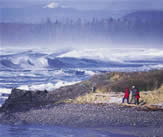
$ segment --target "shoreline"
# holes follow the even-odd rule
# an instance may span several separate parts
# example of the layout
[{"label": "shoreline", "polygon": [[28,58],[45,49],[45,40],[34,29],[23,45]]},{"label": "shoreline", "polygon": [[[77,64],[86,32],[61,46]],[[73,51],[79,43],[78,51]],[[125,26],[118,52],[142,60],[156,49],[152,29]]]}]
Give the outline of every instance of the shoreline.
[{"label": "shoreline", "polygon": [[[56,126],[78,128],[87,128],[101,130],[105,130],[114,133],[118,133],[127,135],[132,134],[132,135],[151,136],[155,136],[155,135],[159,136],[163,135],[162,133],[163,127],[163,111],[149,111],[139,110],[133,107],[119,106],[121,105],[111,104],[59,104],[57,105],[45,106],[42,108],[32,109],[28,111],[23,112],[5,113],[0,113],[0,122],[1,124],[24,125],[39,125]],[[125,132],[125,130],[127,130],[129,129],[132,131]],[[145,130],[140,130],[143,129]]]},{"label": "shoreline", "polygon": [[[42,107],[34,108],[29,109],[31,110],[23,111],[18,111],[12,112],[8,111],[4,112],[0,112],[0,123],[9,123],[13,124],[18,122],[16,121],[21,121],[22,123],[31,124],[38,124],[36,123],[43,124],[51,125],[58,123],[56,119],[60,120],[63,122],[58,122],[62,125],[69,125],[74,124],[82,127],[82,125],[88,127],[94,126],[97,127],[93,124],[95,119],[95,121],[100,118],[99,126],[100,125],[105,127],[105,125],[119,126],[126,125],[124,126],[148,126],[149,124],[154,125],[158,125],[163,122],[159,121],[159,117],[163,121],[163,109],[161,108],[153,108],[150,106],[138,106],[130,104],[105,104],[101,103],[97,104],[90,103],[84,104],[66,103],[60,103],[58,104],[54,104],[46,105]],[[88,125],[82,124],[80,123],[84,121],[88,121]],[[81,120],[75,121],[75,120],[77,116]],[[67,121],[70,116],[71,121]],[[137,116],[139,116],[138,120]],[[103,120],[101,119],[103,116]],[[72,123],[70,122],[73,121]],[[146,124],[148,121],[147,125]]]},{"label": "shoreline", "polygon": [[[10,120],[8,122],[13,124],[19,120],[23,123],[30,124],[43,124],[51,125],[59,123],[59,125],[71,125],[69,126],[77,125],[80,127],[84,126],[85,127],[96,127],[96,123],[94,126],[94,124],[96,120],[99,122],[98,125],[104,127],[108,125],[115,126],[140,126],[157,125],[163,124],[163,114],[163,110],[155,110],[140,108],[142,107],[124,105],[112,104],[75,104],[71,103],[67,104],[61,103],[62,104],[48,105],[38,108],[33,108],[27,111],[9,112],[1,112],[0,115],[0,123],[3,123],[3,121],[8,123],[6,120]],[[83,122],[86,121],[86,123],[82,124],[81,123]],[[158,121],[161,120],[162,118],[162,121]]]}]

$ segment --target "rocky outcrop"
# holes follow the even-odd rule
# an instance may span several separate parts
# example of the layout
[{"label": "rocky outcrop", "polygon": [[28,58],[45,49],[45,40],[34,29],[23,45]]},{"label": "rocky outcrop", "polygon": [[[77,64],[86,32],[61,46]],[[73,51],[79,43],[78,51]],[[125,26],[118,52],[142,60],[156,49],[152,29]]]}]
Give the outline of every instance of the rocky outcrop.
[{"label": "rocky outcrop", "polygon": [[14,112],[25,111],[29,110],[33,108],[39,108],[46,105],[56,104],[66,99],[73,99],[78,96],[82,95],[90,91],[90,86],[87,84],[81,83],[79,83],[74,85],[63,87],[62,87],[53,91],[29,91],[17,89],[13,89],[10,96],[9,97],[3,105],[1,109],[2,112]]}]

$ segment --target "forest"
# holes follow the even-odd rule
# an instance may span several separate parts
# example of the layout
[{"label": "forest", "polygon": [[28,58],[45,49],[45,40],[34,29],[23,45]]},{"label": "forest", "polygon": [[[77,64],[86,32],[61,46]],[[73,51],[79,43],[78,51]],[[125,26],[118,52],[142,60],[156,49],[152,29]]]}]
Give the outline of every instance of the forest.
[{"label": "forest", "polygon": [[162,40],[163,32],[163,17],[162,19],[163,12],[153,14],[140,12],[136,12],[127,15],[122,18],[112,18],[112,17],[105,19],[98,19],[93,17],[91,21],[87,21],[83,19],[79,18],[77,20],[73,20],[70,18],[68,18],[64,21],[57,20],[53,21],[48,17],[46,17],[46,21],[35,24],[31,23],[16,23],[10,22],[6,23],[0,22],[0,40],[2,45],[13,45],[17,44],[17,45],[40,44],[52,44],[59,43],[63,44],[70,43],[117,43],[131,44],[133,43],[140,44],[146,43],[153,44],[159,44],[163,43],[163,38]]}]

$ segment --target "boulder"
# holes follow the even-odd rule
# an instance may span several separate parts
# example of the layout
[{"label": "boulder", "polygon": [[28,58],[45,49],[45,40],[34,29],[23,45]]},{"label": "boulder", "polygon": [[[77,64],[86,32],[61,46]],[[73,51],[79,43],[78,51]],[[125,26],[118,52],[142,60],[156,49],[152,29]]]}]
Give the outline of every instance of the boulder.
[{"label": "boulder", "polygon": [[48,91],[48,93],[45,89],[45,91],[30,91],[17,89],[13,89],[10,96],[9,97],[2,106],[1,108],[1,112],[14,112],[25,111],[29,110],[33,108],[40,108],[40,107],[53,104],[54,105],[58,103],[67,99],[73,99],[76,97],[89,92],[90,90],[90,89],[89,85],[83,83],[79,83],[74,85],[62,87],[53,91]]}]

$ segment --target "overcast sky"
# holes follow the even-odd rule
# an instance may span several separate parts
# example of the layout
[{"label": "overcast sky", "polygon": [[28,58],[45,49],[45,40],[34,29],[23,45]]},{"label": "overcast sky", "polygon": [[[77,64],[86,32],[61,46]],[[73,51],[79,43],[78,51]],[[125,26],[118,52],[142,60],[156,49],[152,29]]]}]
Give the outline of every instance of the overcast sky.
[{"label": "overcast sky", "polygon": [[53,2],[57,3],[62,6],[62,5],[65,6],[78,9],[84,9],[82,10],[89,9],[114,9],[118,8],[123,9],[129,9],[127,8],[134,9],[163,9],[163,0],[0,0],[0,7],[3,8],[7,7],[11,8],[14,7],[21,8],[35,6],[39,6],[45,4],[49,4],[47,3]]}]

